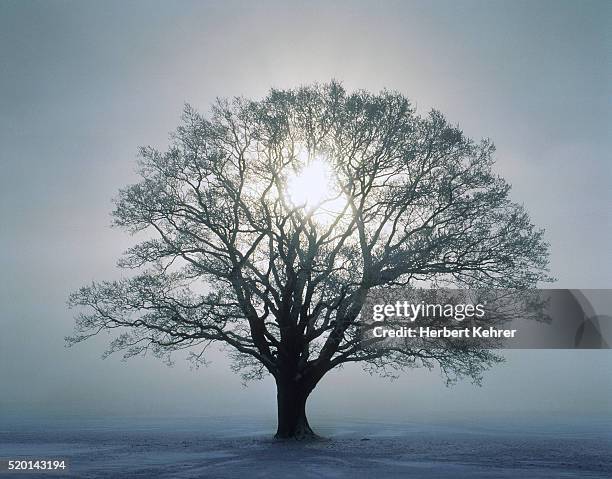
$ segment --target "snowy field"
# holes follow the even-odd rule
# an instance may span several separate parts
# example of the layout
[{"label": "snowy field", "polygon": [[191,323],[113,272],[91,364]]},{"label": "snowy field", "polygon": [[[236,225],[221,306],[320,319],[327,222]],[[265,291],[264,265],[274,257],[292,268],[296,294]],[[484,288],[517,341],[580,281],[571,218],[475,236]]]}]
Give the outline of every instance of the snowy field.
[{"label": "snowy field", "polygon": [[509,478],[612,477],[612,429],[610,423],[577,421],[572,424],[562,424],[558,421],[537,425],[532,422],[509,422],[479,421],[477,425],[420,424],[387,425],[361,421],[337,421],[335,426],[322,427],[323,421],[312,421],[317,431],[328,439],[309,443],[281,443],[272,440],[273,422],[238,418],[154,419],[115,419],[105,420],[37,421],[5,421],[0,424],[0,459],[25,458],[68,458],[70,469],[65,473],[25,474],[0,474],[0,477],[169,478],[375,478]]}]

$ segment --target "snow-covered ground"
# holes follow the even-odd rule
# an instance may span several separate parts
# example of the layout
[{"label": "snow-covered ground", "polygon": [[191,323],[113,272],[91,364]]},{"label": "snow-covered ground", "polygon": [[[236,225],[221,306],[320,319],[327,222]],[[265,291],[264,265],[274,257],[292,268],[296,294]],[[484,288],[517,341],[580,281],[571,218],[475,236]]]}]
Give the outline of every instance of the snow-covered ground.
[{"label": "snow-covered ground", "polygon": [[239,418],[197,418],[193,419],[114,419],[100,420],[10,421],[0,422],[0,459],[25,458],[68,458],[70,469],[62,474],[14,474],[13,477],[212,478],[397,478],[474,477],[491,478],[612,477],[612,430],[609,423],[580,421],[569,424],[555,421],[549,423],[480,421],[475,425],[412,423],[388,425],[362,421],[336,421],[336,425],[316,428],[328,439],[309,443],[278,442],[271,439],[272,421]]}]

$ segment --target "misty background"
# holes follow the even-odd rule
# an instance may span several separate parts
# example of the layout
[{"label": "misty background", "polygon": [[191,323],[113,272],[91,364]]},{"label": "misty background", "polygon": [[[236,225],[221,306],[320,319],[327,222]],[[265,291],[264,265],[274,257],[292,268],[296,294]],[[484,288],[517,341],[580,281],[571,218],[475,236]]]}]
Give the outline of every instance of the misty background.
[{"label": "misty background", "polygon": [[[122,362],[119,356],[100,360],[109,337],[103,335],[67,350],[63,337],[72,334],[73,312],[66,309],[67,294],[90,281],[121,277],[115,261],[134,240],[121,230],[109,228],[112,199],[120,188],[135,181],[136,147],[149,144],[164,149],[186,101],[204,113],[217,96],[263,97],[271,87],[286,88],[338,78],[348,90],[390,88],[407,95],[422,113],[436,107],[473,138],[491,137],[497,145],[497,171],[513,185],[513,199],[524,204],[551,244],[551,272],[558,288],[612,288],[611,153],[612,3],[606,1],[316,2],[286,4],[279,2],[0,1],[0,417],[145,415],[150,416],[250,415],[275,418],[275,389],[270,378],[243,388],[221,351],[209,355],[210,366],[193,371],[179,354],[172,369],[151,357]],[[357,364],[328,374],[308,401],[313,428],[321,416],[411,421],[449,414],[532,417],[609,416],[612,405],[612,351],[523,351],[506,352],[507,362],[488,372],[480,389],[466,382],[447,389],[438,373],[413,369],[394,381],[368,375]]]}]

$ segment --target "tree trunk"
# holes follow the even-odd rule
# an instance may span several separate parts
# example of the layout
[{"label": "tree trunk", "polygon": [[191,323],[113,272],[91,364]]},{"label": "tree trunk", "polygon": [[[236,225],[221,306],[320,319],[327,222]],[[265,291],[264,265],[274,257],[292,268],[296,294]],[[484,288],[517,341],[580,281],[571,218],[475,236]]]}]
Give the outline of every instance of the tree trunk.
[{"label": "tree trunk", "polygon": [[304,387],[300,384],[292,381],[282,382],[277,382],[277,391],[278,423],[277,432],[275,436],[278,439],[295,439],[300,440],[317,437],[310,427],[307,420],[306,413],[306,403],[310,390]]}]

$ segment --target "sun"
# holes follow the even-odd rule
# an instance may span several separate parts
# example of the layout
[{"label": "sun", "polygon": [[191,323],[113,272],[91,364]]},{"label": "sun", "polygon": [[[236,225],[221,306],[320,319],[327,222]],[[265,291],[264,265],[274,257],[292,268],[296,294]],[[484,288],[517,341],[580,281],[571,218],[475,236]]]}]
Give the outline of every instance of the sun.
[{"label": "sun", "polygon": [[315,209],[327,200],[331,199],[334,195],[334,185],[332,184],[333,174],[331,167],[328,161],[321,159],[315,159],[306,165],[298,172],[289,177],[287,183],[287,192],[293,205],[309,209]]},{"label": "sun", "polygon": [[337,177],[330,162],[325,157],[316,157],[309,160],[304,159],[302,168],[289,176],[287,180],[286,189],[287,196],[293,206],[302,208],[320,223],[327,223],[343,211],[346,205],[346,198],[342,193],[338,183]]}]

